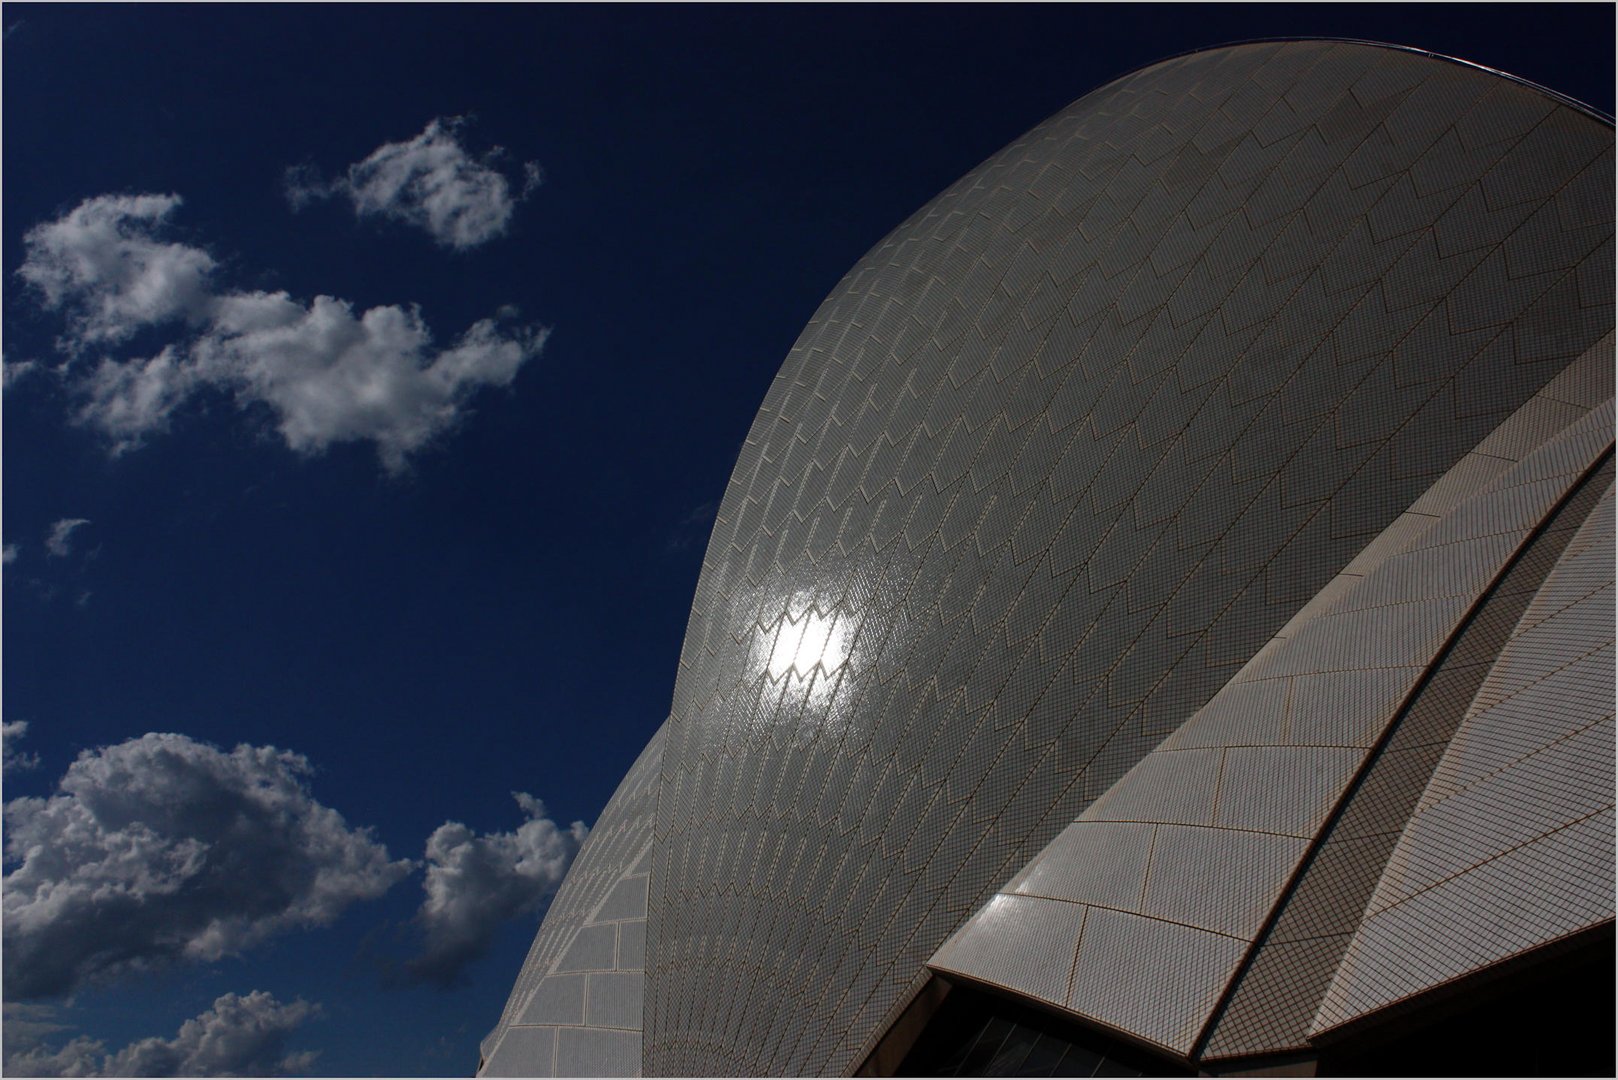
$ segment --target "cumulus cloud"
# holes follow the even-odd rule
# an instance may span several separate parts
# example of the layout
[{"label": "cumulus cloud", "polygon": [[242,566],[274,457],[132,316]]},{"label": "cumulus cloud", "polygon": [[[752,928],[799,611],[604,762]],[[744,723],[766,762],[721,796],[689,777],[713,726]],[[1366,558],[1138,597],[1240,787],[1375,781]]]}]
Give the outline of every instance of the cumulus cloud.
[{"label": "cumulus cloud", "polygon": [[425,941],[421,952],[406,968],[417,979],[445,986],[457,984],[466,965],[486,952],[499,928],[506,920],[536,911],[557,888],[589,829],[578,820],[564,829],[547,816],[543,804],[529,794],[512,793],[528,819],[515,831],[479,835],[461,823],[450,821],[436,829],[427,842],[426,897],[415,919]]},{"label": "cumulus cloud", "polygon": [[33,768],[39,764],[37,755],[22,753],[14,749],[15,741],[23,737],[26,733],[29,724],[25,721],[0,721],[0,772],[8,772]]},{"label": "cumulus cloud", "polygon": [[357,216],[392,219],[426,231],[438,244],[458,250],[467,250],[505,234],[516,205],[542,181],[537,163],[525,163],[523,189],[513,197],[511,181],[494,167],[504,154],[498,146],[478,160],[469,155],[459,139],[466,118],[436,118],[414,139],[381,145],[363,160],[350,166],[343,177],[325,182],[309,167],[288,171],[286,193],[294,210],[318,199],[340,196],[350,200]]},{"label": "cumulus cloud", "polygon": [[48,555],[54,557],[65,557],[71,554],[73,533],[84,525],[90,524],[89,519],[73,518],[58,520],[50,526],[45,539],[45,545]]},{"label": "cumulus cloud", "polygon": [[228,753],[182,735],[150,734],[117,745],[80,753],[49,798],[18,798],[5,805],[3,908],[5,994],[12,1001],[63,995],[86,983],[178,960],[212,961],[236,953],[282,930],[328,924],[351,903],[379,896],[411,870],[410,861],[393,861],[367,830],[351,828],[340,814],[315,800],[304,783],[311,766],[303,756],[271,747],[238,746]]},{"label": "cumulus cloud", "polygon": [[300,999],[283,1004],[268,992],[254,991],[244,996],[230,993],[218,997],[207,1011],[183,1023],[174,1039],[152,1037],[137,1041],[112,1054],[101,1040],[80,1036],[55,1049],[42,1041],[49,1034],[66,1026],[26,1017],[7,1004],[5,1074],[50,1077],[99,1077],[270,1076],[306,1073],[317,1052],[287,1053],[288,1037],[307,1020],[319,1014],[319,1006]]},{"label": "cumulus cloud", "polygon": [[192,376],[232,389],[243,404],[262,403],[273,409],[280,434],[292,450],[316,454],[335,442],[366,440],[374,443],[385,467],[397,472],[409,456],[459,420],[470,397],[482,388],[510,386],[522,364],[543,346],[544,331],[504,331],[494,319],[480,320],[448,348],[437,350],[419,311],[392,306],[376,307],[357,315],[347,302],[323,295],[306,307],[282,293],[245,293],[221,299],[212,327],[193,350]]},{"label": "cumulus cloud", "polygon": [[47,309],[65,311],[70,329],[63,342],[70,351],[125,340],[144,327],[196,312],[207,303],[215,261],[201,248],[159,240],[154,233],[183,202],[176,194],[112,195],[88,199],[59,220],[34,227],[24,235],[25,259],[17,274],[38,290]]},{"label": "cumulus cloud", "polygon": [[70,380],[78,421],[104,433],[115,455],[130,451],[168,428],[179,410],[197,393],[210,390],[231,394],[242,409],[267,409],[287,446],[314,455],[339,442],[370,441],[388,471],[403,470],[409,457],[465,418],[471,398],[484,388],[510,387],[521,365],[541,351],[549,331],[510,323],[516,312],[504,308],[497,317],[478,321],[446,347],[438,346],[417,308],[385,305],[357,313],[349,302],[326,295],[305,304],[284,292],[217,292],[209,283],[214,261],[199,249],[162,241],[157,234],[179,201],[175,196],[109,196],[89,200],[58,222],[32,229],[21,276],[35,287],[47,308],[67,312],[70,327],[63,346],[69,353],[126,339],[148,325],[184,323],[184,335],[151,357],[105,357]]}]

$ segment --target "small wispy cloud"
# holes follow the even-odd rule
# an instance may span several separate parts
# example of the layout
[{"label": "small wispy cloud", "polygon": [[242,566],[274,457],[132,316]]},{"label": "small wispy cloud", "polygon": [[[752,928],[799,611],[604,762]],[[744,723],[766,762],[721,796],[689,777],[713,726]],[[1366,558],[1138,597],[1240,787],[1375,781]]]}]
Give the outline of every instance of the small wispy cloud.
[{"label": "small wispy cloud", "polygon": [[462,979],[465,966],[487,952],[500,926],[510,919],[536,911],[559,886],[589,829],[580,821],[563,828],[547,816],[543,803],[526,793],[512,793],[527,818],[515,831],[479,834],[459,822],[447,822],[432,833],[426,847],[425,898],[414,920],[423,937],[422,951],[405,968],[413,978],[443,986],[455,985]]},{"label": "small wispy cloud", "polygon": [[0,388],[9,389],[30,376],[41,370],[38,361],[32,360],[24,361],[6,361],[0,362]]},{"label": "small wispy cloud", "polygon": [[700,542],[707,542],[719,505],[715,500],[698,505],[676,524],[668,539],[668,548],[672,551],[685,551]]},{"label": "small wispy cloud", "polygon": [[10,564],[17,560],[21,551],[16,543],[8,543],[0,547],[0,564]]},{"label": "small wispy cloud", "polygon": [[522,187],[514,196],[511,181],[495,167],[506,155],[499,146],[475,160],[461,143],[461,133],[468,120],[464,117],[434,118],[420,134],[406,141],[382,144],[362,161],[350,165],[342,177],[327,181],[310,165],[289,170],[286,177],[286,196],[295,211],[321,198],[344,197],[351,203],[357,216],[390,219],[423,230],[439,244],[457,250],[469,250],[507,233],[515,207],[541,183],[543,174],[536,162],[522,165]]},{"label": "small wispy cloud", "polygon": [[27,721],[0,721],[0,772],[20,771],[37,767],[39,763],[38,755],[19,752],[15,748],[15,742],[25,736],[28,726]]},{"label": "small wispy cloud", "polygon": [[89,519],[79,518],[65,518],[57,521],[50,526],[43,543],[49,556],[61,558],[69,556],[72,551],[72,538],[74,533],[82,527],[91,523]]},{"label": "small wispy cloud", "polygon": [[288,1052],[287,1044],[294,1031],[321,1012],[320,1006],[300,999],[284,1004],[268,992],[256,990],[246,995],[227,993],[217,998],[209,1009],[182,1024],[174,1038],[151,1037],[135,1041],[116,1052],[109,1052],[104,1041],[81,1035],[56,1048],[44,1040],[70,1026],[56,1021],[54,1012],[39,1006],[5,1004],[5,1074],[44,1077],[205,1077],[306,1075],[319,1051]]},{"label": "small wispy cloud", "polygon": [[295,451],[316,455],[337,442],[370,441],[391,473],[466,416],[471,398],[484,389],[510,386],[522,365],[542,351],[548,329],[513,323],[514,309],[475,323],[446,347],[437,344],[417,306],[382,305],[358,313],[348,301],[325,295],[305,303],[284,292],[220,291],[211,282],[216,262],[201,248],[165,241],[160,234],[180,200],[176,195],[103,196],[88,200],[60,220],[33,228],[24,237],[26,256],[19,273],[49,310],[61,310],[69,325],[60,346],[69,355],[122,342],[149,326],[180,325],[183,336],[150,356],[119,359],[104,354],[93,367],[78,366],[69,383],[78,421],[105,434],[115,457],[166,431],[187,402],[202,391],[228,392],[242,409],[268,409],[285,444]]},{"label": "small wispy cloud", "polygon": [[0,1005],[0,1022],[3,1026],[3,1042],[9,1048],[20,1045],[35,1046],[45,1037],[63,1031],[71,1030],[71,1025],[61,1022],[58,1015],[61,1007],[44,1003],[28,1003],[7,1001]]}]

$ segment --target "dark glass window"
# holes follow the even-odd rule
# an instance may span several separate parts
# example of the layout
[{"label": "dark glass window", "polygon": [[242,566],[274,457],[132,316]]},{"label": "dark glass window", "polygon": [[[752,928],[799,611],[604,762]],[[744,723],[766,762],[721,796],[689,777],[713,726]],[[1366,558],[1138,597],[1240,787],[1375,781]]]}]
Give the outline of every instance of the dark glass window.
[{"label": "dark glass window", "polygon": [[1610,924],[1586,946],[1521,973],[1462,994],[1446,1006],[1410,1014],[1390,1026],[1398,1033],[1377,1038],[1373,1031],[1361,1042],[1323,1049],[1318,1076],[1611,1077],[1618,1066],[1614,1040],[1618,1002],[1614,979],[1614,943]]},{"label": "dark glass window", "polygon": [[940,1006],[897,1071],[899,1076],[1121,1077],[1192,1075],[1185,1067],[1040,1010],[972,988],[956,986]]}]

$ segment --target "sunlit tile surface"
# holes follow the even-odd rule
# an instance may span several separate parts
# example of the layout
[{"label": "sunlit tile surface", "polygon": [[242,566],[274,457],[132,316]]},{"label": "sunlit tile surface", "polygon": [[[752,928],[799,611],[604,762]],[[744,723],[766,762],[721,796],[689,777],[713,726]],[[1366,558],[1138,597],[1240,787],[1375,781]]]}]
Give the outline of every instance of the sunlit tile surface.
[{"label": "sunlit tile surface", "polygon": [[[1379,564],[1423,531],[1411,504],[1473,491],[1504,469],[1473,455],[1492,436],[1500,456],[1545,442],[1596,404],[1531,398],[1612,331],[1613,129],[1582,111],[1496,74],[1406,51],[1346,43],[1296,42],[1227,47],[1165,61],[1090,93],[961,179],[866,255],[819,309],[784,362],[738,459],[704,560],[668,722],[636,769],[635,820],[652,831],[639,1067],[649,1074],[830,1074],[858,1066],[943,942],[1082,812],[1199,710],[1297,616],[1301,635],[1348,585],[1338,578],[1357,556]],[[1196,894],[1186,869],[1237,853],[1268,870],[1290,864],[1376,732],[1370,719],[1337,744],[1318,737],[1341,692],[1376,714],[1390,682],[1313,669],[1292,730],[1284,709],[1253,751],[1227,764],[1229,738],[1268,720],[1229,709],[1168,755],[1155,799],[1120,790],[1098,804],[1155,806],[1152,828],[1275,834],[1275,842],[1167,836],[1164,851],[1184,860],[1127,904],[1079,909],[1057,889],[1116,897],[1152,856],[1126,828],[1072,841],[1064,851],[1111,852],[1124,861],[1091,884],[1072,866],[1018,878],[1040,945],[973,952],[1073,1011],[1107,1007],[1161,1046],[1188,1044],[1263,917],[1258,893]],[[585,901],[603,903],[625,866],[592,838],[547,920],[487,1054],[492,1072],[539,983],[583,931]],[[1425,616],[1368,643],[1397,659],[1466,609],[1442,580]],[[592,1044],[557,1027],[552,1068],[621,1069],[621,1047]],[[1180,958],[1196,978],[1150,999],[1138,956]],[[1040,949],[1092,919],[1092,944],[1069,943],[1064,978],[1040,968]],[[1174,936],[1152,930],[1168,910],[1182,912]],[[1243,788],[1219,803],[1226,763]]]},{"label": "sunlit tile surface", "polygon": [[651,826],[663,740],[661,728],[637,759],[602,813],[549,909],[498,1024],[481,1046],[483,1076],[634,1076],[640,1074],[646,931],[646,894],[650,868]]}]

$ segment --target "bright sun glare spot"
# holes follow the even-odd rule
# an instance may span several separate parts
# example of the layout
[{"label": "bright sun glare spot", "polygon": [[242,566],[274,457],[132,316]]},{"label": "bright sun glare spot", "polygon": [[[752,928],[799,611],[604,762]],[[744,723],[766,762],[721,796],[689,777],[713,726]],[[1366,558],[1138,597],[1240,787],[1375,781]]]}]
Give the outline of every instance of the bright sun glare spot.
[{"label": "bright sun glare spot", "polygon": [[807,677],[818,663],[826,672],[835,671],[846,659],[846,629],[835,616],[826,616],[811,610],[797,620],[785,619],[779,625],[774,646],[767,663],[770,677],[778,679],[795,669],[799,675]]}]

